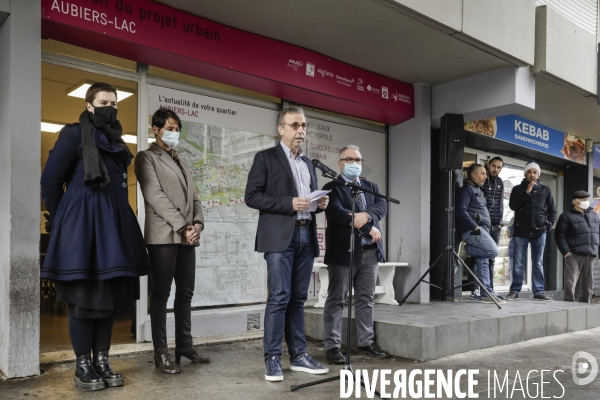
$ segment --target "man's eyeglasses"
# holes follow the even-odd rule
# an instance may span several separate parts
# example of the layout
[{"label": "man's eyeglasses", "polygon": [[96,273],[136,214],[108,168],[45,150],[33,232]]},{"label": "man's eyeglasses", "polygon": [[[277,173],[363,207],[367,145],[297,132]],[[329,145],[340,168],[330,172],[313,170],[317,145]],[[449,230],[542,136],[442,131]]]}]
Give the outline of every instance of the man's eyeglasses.
[{"label": "man's eyeglasses", "polygon": [[291,124],[287,123],[281,123],[278,125],[287,125],[291,126],[294,131],[298,130],[301,126],[303,129],[304,130],[306,130],[308,126],[307,123],[301,123],[295,122]]},{"label": "man's eyeglasses", "polygon": [[363,163],[364,159],[360,158],[353,158],[347,157],[349,158],[341,159],[339,160],[342,161],[342,162],[350,164],[355,163],[359,165],[360,165]]}]

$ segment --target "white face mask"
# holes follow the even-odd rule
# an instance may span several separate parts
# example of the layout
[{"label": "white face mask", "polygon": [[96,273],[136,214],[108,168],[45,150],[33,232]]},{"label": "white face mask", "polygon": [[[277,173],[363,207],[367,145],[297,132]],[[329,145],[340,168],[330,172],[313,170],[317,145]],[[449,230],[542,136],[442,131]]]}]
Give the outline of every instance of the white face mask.
[{"label": "white face mask", "polygon": [[588,201],[579,201],[578,204],[579,202],[579,207],[585,210],[585,209],[589,208],[590,202]]},{"label": "white face mask", "polygon": [[168,146],[172,148],[176,147],[179,143],[179,139],[180,133],[181,132],[175,131],[164,130],[163,132],[162,141]]}]

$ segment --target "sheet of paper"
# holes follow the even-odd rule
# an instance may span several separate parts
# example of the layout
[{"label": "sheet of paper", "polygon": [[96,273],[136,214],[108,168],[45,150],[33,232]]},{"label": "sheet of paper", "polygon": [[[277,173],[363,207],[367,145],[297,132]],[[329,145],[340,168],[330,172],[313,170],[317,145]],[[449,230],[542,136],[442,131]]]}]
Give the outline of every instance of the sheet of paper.
[{"label": "sheet of paper", "polygon": [[309,196],[311,200],[310,208],[308,209],[312,212],[315,212],[318,206],[318,204],[317,200],[324,196],[328,194],[331,190],[316,190],[312,192],[311,192]]}]

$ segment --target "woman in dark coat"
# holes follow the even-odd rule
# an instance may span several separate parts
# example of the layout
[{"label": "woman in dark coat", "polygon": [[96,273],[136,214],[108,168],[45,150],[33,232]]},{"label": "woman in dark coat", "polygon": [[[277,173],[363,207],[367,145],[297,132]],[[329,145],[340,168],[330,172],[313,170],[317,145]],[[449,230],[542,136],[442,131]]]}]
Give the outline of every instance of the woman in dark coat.
[{"label": "woman in dark coat", "polygon": [[117,303],[129,304],[139,297],[139,276],[148,274],[150,267],[141,232],[135,216],[128,202],[127,169],[133,156],[121,138],[122,128],[117,118],[117,96],[115,87],[105,83],[95,83],[86,92],[86,109],[81,115],[78,123],[65,125],[50,153],[41,178],[42,197],[49,212],[46,228],[51,233],[49,245],[41,272],[41,278],[55,280],[57,300],[68,303],[70,339],[77,359],[74,384],[84,390],[98,390],[106,387],[123,385],[123,376],[113,371],[108,359],[113,323],[113,309]]},{"label": "woman in dark coat", "polygon": [[[182,124],[178,116],[172,111],[162,109],[155,112],[152,118],[152,128],[157,141],[146,150],[138,153],[135,167],[138,180],[144,197],[146,214],[144,234],[151,262],[153,283],[150,306],[150,310],[155,367],[164,373],[175,374],[180,372],[178,365],[182,355],[195,363],[209,363],[209,359],[200,355],[194,347],[191,332],[191,302],[195,286],[195,249],[199,244],[200,233],[205,226],[201,207],[190,170],[184,162],[179,159],[177,151],[173,149],[177,144]],[[173,280],[176,286],[174,304],[176,349],[174,362],[168,351],[166,332],[166,310]]]}]

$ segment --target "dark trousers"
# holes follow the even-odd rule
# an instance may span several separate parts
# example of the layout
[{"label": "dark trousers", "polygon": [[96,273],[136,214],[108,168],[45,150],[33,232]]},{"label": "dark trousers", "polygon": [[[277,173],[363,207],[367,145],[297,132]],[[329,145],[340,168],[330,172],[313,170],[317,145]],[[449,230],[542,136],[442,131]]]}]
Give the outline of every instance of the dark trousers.
[{"label": "dark trousers", "polygon": [[150,310],[152,333],[152,339],[155,353],[163,354],[168,352],[166,325],[167,303],[174,278],[176,289],[174,305],[176,349],[190,349],[193,345],[191,333],[191,302],[195,285],[195,247],[175,244],[166,244],[164,245],[147,245],[151,265],[153,285],[151,293]]},{"label": "dark trousers", "polygon": [[[363,257],[356,257],[362,260],[353,266],[353,281],[356,331],[357,335],[357,346],[368,346],[374,342],[374,313],[373,300],[378,272],[377,248],[361,251]],[[327,289],[327,298],[325,303],[323,316],[324,320],[325,349],[340,348],[342,341],[342,318],[344,302],[349,291],[348,280],[349,265],[328,265],[329,285]]]},{"label": "dark trousers", "polygon": [[590,303],[591,299],[593,284],[593,264],[595,257],[594,255],[590,255],[582,256],[571,253],[564,260],[564,301],[575,301],[575,290],[579,281],[579,291],[578,302]]}]

